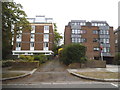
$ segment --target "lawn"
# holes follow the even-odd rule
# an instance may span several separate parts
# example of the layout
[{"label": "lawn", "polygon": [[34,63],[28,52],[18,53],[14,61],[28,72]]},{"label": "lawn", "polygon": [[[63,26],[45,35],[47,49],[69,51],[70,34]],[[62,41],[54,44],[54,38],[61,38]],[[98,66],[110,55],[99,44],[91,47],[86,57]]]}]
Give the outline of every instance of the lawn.
[{"label": "lawn", "polygon": [[[104,79],[118,79],[118,75],[120,75],[120,73],[116,72],[75,72],[78,74],[83,75],[89,77],[97,78]],[[119,79],[120,79],[120,78],[119,77]]]}]

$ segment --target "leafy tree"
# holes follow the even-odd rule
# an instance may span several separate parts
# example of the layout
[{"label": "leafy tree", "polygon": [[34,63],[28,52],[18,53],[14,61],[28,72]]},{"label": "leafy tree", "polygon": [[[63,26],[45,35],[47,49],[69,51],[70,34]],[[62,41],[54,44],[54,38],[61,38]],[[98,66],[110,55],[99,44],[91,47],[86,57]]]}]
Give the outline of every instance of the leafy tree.
[{"label": "leafy tree", "polygon": [[[13,36],[16,37],[17,32],[21,30],[28,29],[30,29],[29,23],[26,18],[27,16],[23,10],[21,9],[23,8],[21,4],[17,4],[14,2],[2,2],[2,47],[3,45],[2,50],[2,56],[3,54],[2,58],[5,59],[7,59],[11,54],[12,56],[12,47],[11,42],[12,44],[12,38]],[[12,30],[14,31],[11,31]]]},{"label": "leafy tree", "polygon": [[61,34],[57,32],[57,27],[55,23],[54,26],[54,41],[53,50],[55,55],[59,53],[57,52],[60,47],[61,49],[61,46],[59,46],[60,40],[64,38],[60,35]]},{"label": "leafy tree", "polygon": [[86,60],[85,56],[86,52],[86,50],[85,46],[84,46],[80,44],[71,44],[66,46],[65,46],[59,55],[60,61],[61,61],[65,64],[68,65],[72,63],[78,63],[76,62],[80,63],[84,63]]}]

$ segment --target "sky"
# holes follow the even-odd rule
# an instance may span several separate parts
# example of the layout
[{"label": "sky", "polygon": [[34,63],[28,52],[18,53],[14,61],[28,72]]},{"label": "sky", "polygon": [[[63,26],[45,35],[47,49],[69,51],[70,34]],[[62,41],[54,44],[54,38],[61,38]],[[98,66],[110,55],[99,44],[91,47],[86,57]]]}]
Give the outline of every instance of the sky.
[{"label": "sky", "polygon": [[53,18],[54,21],[57,25],[58,32],[64,34],[64,30],[65,26],[66,25],[72,20],[84,20],[88,21],[95,20],[103,21],[107,21],[109,25],[114,27],[115,30],[118,26],[118,4],[119,0],[13,0],[16,2],[22,4],[23,8],[23,9],[30,18],[35,17],[37,15],[44,15],[48,18]]}]

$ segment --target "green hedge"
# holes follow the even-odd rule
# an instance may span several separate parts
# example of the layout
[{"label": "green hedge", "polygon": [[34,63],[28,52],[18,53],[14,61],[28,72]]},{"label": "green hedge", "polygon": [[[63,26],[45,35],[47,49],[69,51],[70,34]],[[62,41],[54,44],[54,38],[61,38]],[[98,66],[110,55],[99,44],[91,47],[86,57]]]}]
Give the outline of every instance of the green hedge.
[{"label": "green hedge", "polygon": [[72,63],[79,63],[77,62],[82,63],[84,63],[87,59],[85,57],[86,51],[86,47],[80,44],[71,44],[66,46],[65,46],[61,52],[60,52],[59,56],[60,62],[61,60],[64,64],[68,65]]}]

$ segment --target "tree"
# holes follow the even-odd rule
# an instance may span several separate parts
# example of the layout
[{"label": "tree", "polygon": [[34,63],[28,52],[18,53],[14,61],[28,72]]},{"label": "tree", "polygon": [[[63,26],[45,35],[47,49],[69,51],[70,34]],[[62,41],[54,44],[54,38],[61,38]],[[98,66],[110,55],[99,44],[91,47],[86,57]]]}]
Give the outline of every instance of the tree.
[{"label": "tree", "polygon": [[65,64],[68,65],[72,63],[82,63],[87,60],[85,58],[86,51],[86,47],[80,44],[71,44],[66,46],[65,46],[62,51],[61,51],[59,55],[60,61],[61,61]]},{"label": "tree", "polygon": [[57,27],[55,23],[54,26],[54,43],[53,47],[54,55],[58,54],[58,49],[62,47],[59,45],[61,39],[62,39],[64,38],[60,35],[61,34],[57,32]]},{"label": "tree", "polygon": [[[12,44],[12,38],[13,36],[16,37],[17,32],[21,30],[24,30],[26,28],[30,29],[29,23],[26,18],[27,16],[23,10],[21,9],[23,8],[21,4],[17,4],[14,2],[2,2],[2,57],[3,59],[7,59],[11,54],[12,56],[12,47],[11,42]],[[10,30],[12,29],[13,31]]]}]

